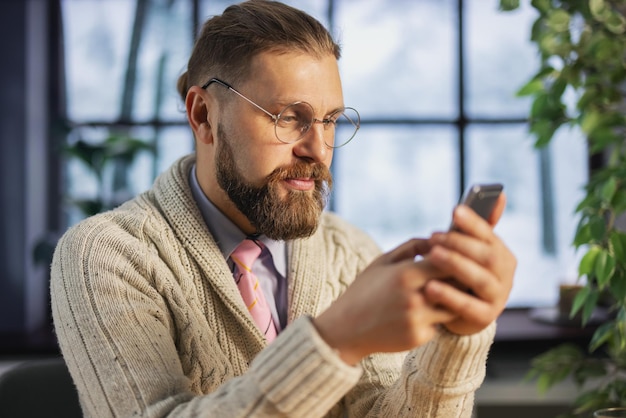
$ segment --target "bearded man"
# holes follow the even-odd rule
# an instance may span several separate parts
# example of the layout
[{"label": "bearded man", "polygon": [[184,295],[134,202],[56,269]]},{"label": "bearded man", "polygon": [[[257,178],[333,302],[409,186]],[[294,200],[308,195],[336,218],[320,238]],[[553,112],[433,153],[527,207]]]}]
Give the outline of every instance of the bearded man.
[{"label": "bearded man", "polygon": [[51,291],[54,321],[62,352],[78,390],[85,416],[208,417],[471,417],[474,393],[484,379],[487,354],[495,332],[495,320],[503,309],[512,285],[516,259],[492,230],[506,204],[503,196],[488,223],[464,205],[454,209],[455,230],[405,242],[384,255],[366,234],[324,209],[332,184],[330,169],[334,149],[352,140],[360,126],[358,112],[344,103],[337,62],[341,51],[326,29],[309,15],[281,3],[254,0],[230,7],[205,23],[178,86],[196,143],[195,154],[182,158],[158,177],[151,189],[116,209],[87,219],[70,229],[59,242],[53,262]]}]

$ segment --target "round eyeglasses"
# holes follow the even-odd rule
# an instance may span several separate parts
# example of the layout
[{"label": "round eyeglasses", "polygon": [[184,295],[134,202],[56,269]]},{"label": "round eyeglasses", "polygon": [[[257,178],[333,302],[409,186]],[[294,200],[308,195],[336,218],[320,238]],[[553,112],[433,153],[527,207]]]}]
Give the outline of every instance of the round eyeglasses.
[{"label": "round eyeglasses", "polygon": [[315,119],[313,106],[303,101],[296,102],[288,105],[277,114],[273,114],[248,98],[228,84],[216,78],[212,78],[201,87],[205,89],[213,83],[220,84],[266,114],[273,120],[275,129],[275,136],[281,143],[290,144],[302,139],[315,123],[321,123],[325,130],[331,130],[331,144],[325,138],[325,144],[331,148],[338,148],[344,146],[352,140],[360,127],[360,115],[356,109],[349,107],[339,109],[322,119]]}]

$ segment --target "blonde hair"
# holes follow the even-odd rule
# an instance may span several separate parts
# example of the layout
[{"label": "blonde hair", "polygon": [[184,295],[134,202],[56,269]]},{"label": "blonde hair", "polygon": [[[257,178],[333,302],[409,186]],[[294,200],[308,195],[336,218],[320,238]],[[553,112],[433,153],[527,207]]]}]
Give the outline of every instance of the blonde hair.
[{"label": "blonde hair", "polygon": [[240,4],[228,7],[221,15],[213,17],[205,23],[196,41],[185,72],[179,77],[177,85],[178,91],[184,102],[189,86],[204,84],[211,77],[223,77],[228,83],[235,84],[249,77],[249,69],[252,58],[262,52],[273,51],[277,52],[300,51],[320,57],[327,54],[331,54],[340,59],[340,47],[333,39],[329,32],[319,21],[302,11],[278,2],[263,0],[251,0]]}]

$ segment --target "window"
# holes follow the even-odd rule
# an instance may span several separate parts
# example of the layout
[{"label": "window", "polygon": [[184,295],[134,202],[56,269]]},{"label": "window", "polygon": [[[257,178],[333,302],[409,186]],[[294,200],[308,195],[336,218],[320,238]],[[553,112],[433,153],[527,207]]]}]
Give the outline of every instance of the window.
[{"label": "window", "polygon": [[[534,13],[528,5],[513,13],[498,12],[498,1],[429,0],[405,1],[310,0],[289,2],[315,16],[330,28],[343,47],[341,67],[346,103],[362,112],[362,129],[347,147],[337,150],[333,164],[336,185],[330,208],[370,232],[385,250],[408,238],[447,228],[452,208],[463,190],[473,182],[504,182],[509,205],[497,229],[518,257],[519,266],[509,306],[551,305],[556,301],[558,281],[575,279],[577,258],[571,246],[575,225],[574,208],[582,196],[582,187],[587,177],[587,150],[580,132],[562,130],[547,150],[536,150],[524,124],[530,101],[515,97],[515,92],[537,67],[538,59],[528,39]],[[77,160],[70,160],[67,172],[67,193],[78,200],[102,192],[114,201],[148,188],[154,177],[178,157],[193,151],[193,142],[174,86],[192,48],[194,29],[210,15],[220,13],[231,2],[202,0],[102,1],[94,0],[62,1],[66,68],[68,145],[80,140],[98,145],[114,132],[137,138],[153,146],[154,152],[138,152],[126,177],[118,180],[115,166],[106,173],[106,182],[99,183]],[[83,215],[72,205],[68,206],[68,223],[76,222]]]}]

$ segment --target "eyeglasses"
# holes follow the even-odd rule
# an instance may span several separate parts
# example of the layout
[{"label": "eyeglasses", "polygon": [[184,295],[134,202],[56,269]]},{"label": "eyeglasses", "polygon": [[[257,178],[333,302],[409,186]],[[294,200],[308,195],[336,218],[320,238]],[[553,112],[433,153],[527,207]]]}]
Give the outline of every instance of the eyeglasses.
[{"label": "eyeglasses", "polygon": [[349,107],[338,109],[327,117],[321,120],[314,117],[314,109],[309,103],[302,101],[289,104],[277,114],[273,114],[251,100],[242,94],[227,83],[216,78],[212,78],[201,87],[205,89],[213,83],[222,85],[249,103],[269,116],[274,122],[276,138],[282,143],[291,144],[301,139],[310,130],[314,123],[321,123],[325,130],[332,130],[332,139],[330,144],[325,139],[325,144],[331,148],[339,148],[350,142],[357,132],[360,126],[360,116],[356,109]]}]

